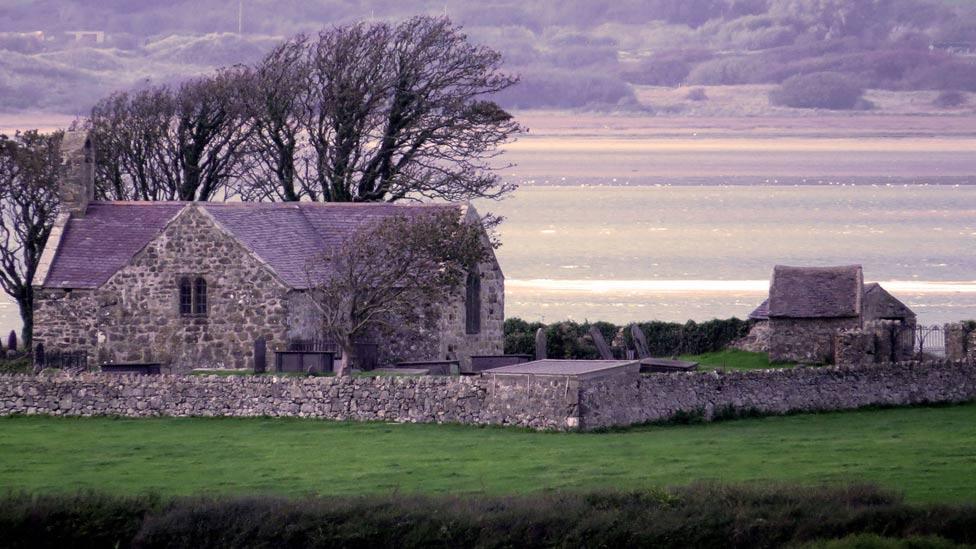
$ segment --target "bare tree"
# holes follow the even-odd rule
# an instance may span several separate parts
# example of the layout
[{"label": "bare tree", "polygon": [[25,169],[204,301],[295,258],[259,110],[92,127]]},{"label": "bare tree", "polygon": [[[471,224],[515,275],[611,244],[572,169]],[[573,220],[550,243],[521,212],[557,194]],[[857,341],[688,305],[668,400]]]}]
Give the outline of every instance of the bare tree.
[{"label": "bare tree", "polygon": [[491,247],[484,238],[485,232],[480,224],[467,222],[461,219],[457,207],[431,207],[375,222],[361,230],[346,243],[311,265],[309,271],[316,274],[309,298],[321,314],[323,330],[342,348],[342,359],[338,371],[339,375],[347,374],[356,339],[375,329],[394,328],[401,333],[407,332],[425,316],[428,320],[439,315],[438,305],[460,288],[468,270],[487,258]]},{"label": "bare tree", "polygon": [[161,154],[162,143],[175,115],[175,105],[171,90],[166,87],[158,87],[139,91],[115,93],[95,105],[88,122],[90,131],[97,137],[96,195],[105,199],[157,201],[175,198],[175,190],[164,183],[165,179],[160,174],[166,155]]},{"label": "bare tree", "polygon": [[250,126],[244,120],[243,87],[248,80],[241,69],[222,70],[215,75],[188,80],[176,88],[160,86],[140,91],[116,93],[101,101],[93,108],[88,124],[98,145],[99,166],[96,172],[96,190],[100,198],[120,200],[210,200],[225,192],[229,183],[240,171]]},{"label": "bare tree", "polygon": [[57,186],[61,169],[60,147],[63,133],[44,135],[32,129],[12,136],[0,135],[0,285],[7,294],[16,300],[23,324],[22,337],[25,345],[28,349],[32,338],[33,318],[33,296],[32,282],[59,209]]},{"label": "bare tree", "polygon": [[[347,25],[322,32],[313,40],[301,35],[276,48],[254,72],[261,83],[250,87],[259,97],[250,104],[261,107],[251,112],[264,155],[261,162],[277,176],[248,182],[241,195],[289,200],[354,201],[389,201],[430,198],[460,200],[482,197],[497,197],[515,188],[497,176],[499,148],[524,129],[489,98],[516,83],[517,78],[500,72],[500,53],[471,43],[447,18],[416,17],[394,27],[384,23]],[[296,145],[299,134],[308,140],[307,148]]]},{"label": "bare tree", "polygon": [[247,71],[247,90],[243,97],[251,132],[247,150],[248,168],[242,172],[238,191],[244,200],[298,201],[308,195],[306,188],[308,141],[298,118],[304,81],[305,59],[308,41],[303,34],[277,46],[253,69]]}]

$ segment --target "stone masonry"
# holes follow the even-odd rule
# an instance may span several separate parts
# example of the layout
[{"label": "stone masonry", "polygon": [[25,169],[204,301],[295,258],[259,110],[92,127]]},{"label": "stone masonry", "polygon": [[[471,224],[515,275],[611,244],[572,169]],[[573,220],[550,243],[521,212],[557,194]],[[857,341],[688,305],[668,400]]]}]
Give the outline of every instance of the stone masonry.
[{"label": "stone masonry", "polygon": [[[303,291],[290,288],[233,237],[222,230],[202,208],[190,204],[164,230],[99,289],[44,288],[36,295],[34,340],[49,349],[88,350],[96,364],[111,362],[161,362],[173,374],[201,367],[232,368],[253,368],[253,340],[264,337],[270,350],[284,345],[288,339],[321,337],[317,326],[301,326],[312,321]],[[416,338],[389,337],[384,350],[386,360],[435,359],[468,360],[472,354],[501,354],[503,341],[504,279],[496,261],[481,264],[482,289],[481,330],[476,334],[465,334],[465,296],[459,295],[444,307],[438,323]],[[208,281],[208,313],[204,315],[179,315],[178,286],[181,277],[202,277]]]},{"label": "stone masonry", "polygon": [[[269,348],[285,341],[288,288],[233,238],[218,229],[207,215],[194,205],[180,211],[176,219],[126,266],[113,275],[102,287],[92,290],[43,289],[37,297],[35,312],[35,340],[49,349],[88,349],[96,362],[160,362],[170,366],[173,371],[184,371],[194,367],[217,367],[236,368],[253,367],[253,341],[260,336],[269,340]],[[182,276],[203,277],[208,281],[209,311],[207,315],[179,315],[178,284]]]},{"label": "stone masonry", "polygon": [[74,375],[0,375],[0,415],[41,414],[76,416],[114,415],[131,417],[172,416],[296,417],[341,420],[511,425],[543,430],[588,430],[670,420],[679,415],[698,415],[707,420],[743,414],[773,414],[854,409],[862,407],[964,402],[976,399],[976,362],[907,363],[782,369],[737,372],[701,372],[641,375],[585,380],[525,377],[508,380],[486,377],[408,377],[280,378],[268,376],[144,376],[89,373]]},{"label": "stone masonry", "polygon": [[828,364],[834,359],[834,338],[837,333],[862,327],[860,318],[769,318],[769,346],[771,359],[782,361],[792,361],[808,364]]},{"label": "stone masonry", "polygon": [[643,376],[636,382],[607,381],[584,387],[580,395],[580,413],[583,428],[588,430],[607,427],[669,420],[678,414],[699,415],[706,420],[745,414],[761,414],[768,415],[854,409],[869,406],[896,406],[941,403],[960,403],[976,399],[976,365],[969,363],[936,362],[930,363],[907,362],[895,364],[801,368],[749,371],[688,373]]}]

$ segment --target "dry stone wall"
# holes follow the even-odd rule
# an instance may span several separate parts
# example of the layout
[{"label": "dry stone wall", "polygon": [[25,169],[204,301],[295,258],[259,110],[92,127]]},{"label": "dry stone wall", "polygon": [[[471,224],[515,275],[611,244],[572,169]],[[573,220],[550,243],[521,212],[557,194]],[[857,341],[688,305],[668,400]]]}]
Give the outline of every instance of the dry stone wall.
[{"label": "dry stone wall", "polygon": [[659,374],[585,381],[568,378],[528,378],[496,379],[473,377],[280,378],[268,376],[144,376],[89,373],[74,375],[0,375],[0,415],[41,414],[72,416],[117,415],[131,417],[170,416],[296,417],[341,420],[511,425],[542,430],[593,429],[670,420],[682,415],[699,415],[705,419],[756,413],[769,414],[855,409],[860,407],[962,402],[976,399],[976,365],[972,362],[907,363],[784,369],[738,372],[706,372]]},{"label": "dry stone wall", "polygon": [[777,414],[854,409],[869,406],[898,406],[928,403],[958,403],[976,399],[976,365],[970,362],[895,363],[854,366],[816,367],[750,371],[683,373],[643,376],[635,382],[616,382],[612,380],[583,387],[580,396],[581,428],[590,429],[668,420],[680,415],[700,415],[704,420],[747,414]]}]

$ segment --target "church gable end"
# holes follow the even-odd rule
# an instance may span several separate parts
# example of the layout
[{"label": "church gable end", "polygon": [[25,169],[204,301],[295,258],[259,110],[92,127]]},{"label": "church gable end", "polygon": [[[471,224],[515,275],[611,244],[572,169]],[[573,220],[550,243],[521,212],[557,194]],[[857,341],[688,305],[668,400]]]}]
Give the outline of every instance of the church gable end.
[{"label": "church gable end", "polygon": [[259,336],[268,338],[273,343],[284,339],[287,295],[289,290],[269,269],[231,236],[216,226],[213,220],[193,205],[188,205],[170,224],[99,288],[90,291],[94,305],[94,318],[88,322],[92,327],[88,337],[75,342],[89,347],[96,362],[159,362],[170,365],[175,372],[198,367],[251,367],[253,342]]}]

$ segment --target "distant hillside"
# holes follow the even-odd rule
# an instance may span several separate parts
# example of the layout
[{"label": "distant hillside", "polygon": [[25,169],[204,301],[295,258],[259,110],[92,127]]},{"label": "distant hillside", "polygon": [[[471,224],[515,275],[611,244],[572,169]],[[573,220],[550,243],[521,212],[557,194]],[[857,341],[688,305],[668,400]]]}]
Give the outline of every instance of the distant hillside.
[{"label": "distant hillside", "polygon": [[[955,90],[976,92],[976,2],[941,0],[599,0],[441,1],[341,0],[243,0],[240,37],[238,33],[238,2],[227,0],[175,0],[167,3],[145,0],[107,0],[96,3],[76,0],[8,0],[0,26],[0,112],[39,110],[82,114],[100,97],[117,88],[176,80],[217,67],[256,60],[276,41],[298,32],[313,32],[325,26],[361,20],[398,19],[421,13],[447,14],[465,27],[471,38],[503,51],[508,69],[522,74],[524,82],[498,99],[508,107],[630,109],[639,108],[634,86],[778,84],[800,75],[836,72],[855,87],[888,90]],[[79,29],[103,34],[64,34]]]}]

